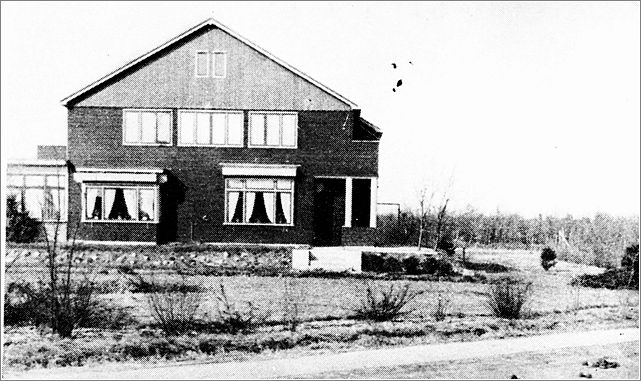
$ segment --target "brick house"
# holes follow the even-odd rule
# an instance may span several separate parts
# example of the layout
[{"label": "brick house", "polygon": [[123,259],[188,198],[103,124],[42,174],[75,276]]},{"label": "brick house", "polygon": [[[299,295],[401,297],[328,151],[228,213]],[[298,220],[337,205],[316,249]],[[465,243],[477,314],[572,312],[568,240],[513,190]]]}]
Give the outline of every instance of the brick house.
[{"label": "brick house", "polygon": [[126,241],[162,243],[176,241],[310,244],[319,246],[367,244],[375,230],[379,140],[382,134],[378,128],[363,119],[355,104],[242,37],[217,21],[209,19],[62,100],[68,111],[68,158],[73,175],[69,177],[68,221],[70,227],[78,226],[77,238],[86,241]]}]

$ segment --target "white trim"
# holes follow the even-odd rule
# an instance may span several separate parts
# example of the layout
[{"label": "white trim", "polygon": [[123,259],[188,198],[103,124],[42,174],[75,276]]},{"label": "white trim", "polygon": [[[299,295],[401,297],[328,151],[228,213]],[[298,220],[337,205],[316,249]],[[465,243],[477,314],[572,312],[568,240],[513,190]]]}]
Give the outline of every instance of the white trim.
[{"label": "white trim", "polygon": [[378,183],[377,178],[372,178],[370,185],[370,222],[369,226],[372,228],[376,228],[377,222],[377,203]]},{"label": "white trim", "polygon": [[352,142],[357,143],[380,143],[380,140],[352,140]]},{"label": "white trim", "polygon": [[[188,147],[221,147],[244,148],[245,131],[244,124],[244,110],[223,110],[217,109],[213,110],[201,109],[179,109],[177,117],[178,117],[177,124],[178,125],[177,132],[178,136],[177,141],[177,146]],[[212,135],[212,114],[225,114],[225,140],[228,141],[229,129],[229,114],[237,114],[242,116],[241,131],[241,144],[202,144],[196,143],[196,125],[194,125],[194,143],[181,143],[181,129],[182,131],[181,115],[186,113],[206,113],[210,114],[210,138]],[[193,123],[197,123],[196,117]]]},{"label": "white trim", "polygon": [[353,187],[351,176],[344,179],[346,180],[345,187],[345,220],[344,227],[352,227],[352,205]]},{"label": "white trim", "polygon": [[[248,148],[284,149],[298,149],[298,131],[299,125],[298,112],[294,111],[249,111],[248,116]],[[265,133],[265,145],[253,145],[251,140],[252,128],[252,115],[279,115],[279,145],[267,145],[267,119],[266,117],[264,123]],[[294,146],[288,146],[282,145],[283,135],[283,115],[294,115],[296,119],[296,127],[294,131]]]},{"label": "white trim", "polygon": [[154,183],[158,182],[158,174],[154,173],[110,173],[88,172],[84,173],[76,172],[74,175],[74,182],[123,182],[146,183]]},{"label": "white trim", "polygon": [[[212,78],[218,78],[216,79],[224,78],[226,77],[227,71],[227,52],[225,51],[215,50],[210,53],[212,58],[210,63],[211,65],[212,74]],[[223,75],[221,76],[216,76],[215,70],[216,60],[216,53],[222,53],[224,58],[223,71]]]},{"label": "white trim", "polygon": [[86,167],[80,167],[76,169],[76,172],[94,172],[117,173],[155,173],[159,174],[164,172],[164,169],[152,168],[108,168]]},{"label": "white trim", "polygon": [[368,176],[338,176],[326,175],[328,176],[320,175],[315,175],[314,178],[325,179],[371,179],[376,177]]},{"label": "white trim", "polygon": [[[209,51],[205,50],[196,50],[194,54],[194,74],[196,78],[205,78],[209,77],[210,67],[211,62],[210,61],[210,55]],[[204,75],[199,75],[198,72],[198,57],[199,53],[205,53],[205,56],[207,61],[205,66],[207,71],[208,72]]]},{"label": "white trim", "polygon": [[[122,109],[122,122],[121,126],[122,132],[122,146],[173,146],[173,113],[172,109],[132,108]],[[155,142],[127,142],[125,136],[126,135],[125,124],[126,120],[125,115],[128,112],[134,112],[139,113],[139,131],[142,135],[142,113],[147,112],[152,112],[156,115],[155,120]],[[158,142],[158,113],[168,113],[170,118],[169,135],[169,142],[165,143]]]},{"label": "white trim", "polygon": [[16,166],[66,166],[66,160],[51,160],[29,159],[17,159],[13,160],[9,159],[7,162],[8,169],[15,165]]},{"label": "white trim", "polygon": [[259,164],[237,163],[218,163],[222,168],[222,172],[223,176],[263,177],[296,177],[297,168],[301,165],[283,164]]},{"label": "white trim", "polygon": [[61,100],[62,105],[67,106],[69,102],[112,78],[178,41],[179,41],[206,26],[215,26],[262,54],[273,61],[282,66],[343,102],[353,108],[357,108],[356,104],[343,96],[312,78],[306,74],[283,61],[240,35],[216,20],[210,18],[184,32],[152,50],[135,59],[97,80],[85,87]]},{"label": "white trim", "polygon": [[[107,241],[87,240],[83,240],[77,239],[76,242],[78,243],[96,245],[129,245],[133,246],[136,245],[141,245],[148,246],[157,245],[157,242],[151,241]],[[72,240],[67,240],[68,243]]]}]

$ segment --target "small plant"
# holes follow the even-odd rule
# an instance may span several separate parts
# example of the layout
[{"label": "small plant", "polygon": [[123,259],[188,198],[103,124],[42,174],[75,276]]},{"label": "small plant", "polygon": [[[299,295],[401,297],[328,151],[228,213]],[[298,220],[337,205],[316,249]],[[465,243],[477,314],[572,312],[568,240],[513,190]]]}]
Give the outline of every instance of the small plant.
[{"label": "small plant", "polygon": [[[194,327],[196,323],[195,316],[201,305],[201,297],[199,293],[187,292],[184,288],[180,291],[172,290],[168,292],[168,287],[161,285],[157,285],[153,278],[149,281],[157,286],[151,287],[154,291],[146,294],[147,299],[147,303],[151,311],[151,315],[154,320],[167,335],[174,335],[186,332]],[[186,281],[183,277],[183,283]]]},{"label": "small plant", "polygon": [[288,330],[295,332],[301,322],[300,315],[301,306],[304,295],[300,287],[296,287],[296,284],[300,284],[296,280],[290,277],[284,279],[284,283],[283,312],[284,322]]},{"label": "small plant", "polygon": [[392,283],[388,289],[376,289],[368,282],[366,289],[366,293],[360,307],[355,310],[357,319],[373,321],[392,321],[397,319],[412,312],[414,310],[405,308],[408,304],[418,297],[422,292],[411,289],[410,284],[397,288]]},{"label": "small plant", "polygon": [[556,260],[557,256],[555,251],[551,248],[549,247],[545,247],[542,251],[540,256],[541,260],[541,266],[545,269],[543,270],[547,271],[557,263]]},{"label": "small plant", "polygon": [[499,281],[489,286],[489,292],[487,295],[487,306],[496,317],[511,319],[520,319],[523,315],[523,311],[524,307],[528,302],[531,296],[531,283],[526,282],[516,279],[507,278]]},{"label": "small plant", "polygon": [[451,299],[447,296],[439,292],[436,301],[436,305],[432,311],[432,315],[436,321],[443,321],[447,317],[449,309],[451,305]]},{"label": "small plant", "polygon": [[219,317],[218,326],[218,330],[225,333],[235,334],[240,332],[247,333],[252,331],[267,319],[268,313],[259,314],[256,308],[251,302],[247,302],[247,307],[243,310],[238,309],[235,304],[228,297],[223,284],[220,284],[220,290],[216,295],[218,302],[218,311]]}]

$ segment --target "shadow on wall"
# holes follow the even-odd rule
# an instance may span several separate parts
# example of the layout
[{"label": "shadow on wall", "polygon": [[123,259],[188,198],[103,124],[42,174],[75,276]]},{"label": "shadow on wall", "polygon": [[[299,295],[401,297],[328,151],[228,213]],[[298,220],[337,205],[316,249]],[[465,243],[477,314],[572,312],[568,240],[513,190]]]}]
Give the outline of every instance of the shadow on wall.
[{"label": "shadow on wall", "polygon": [[175,241],[177,240],[177,235],[178,205],[185,201],[186,186],[183,182],[170,172],[166,171],[167,181],[160,185],[160,221],[157,227],[157,243],[162,244]]}]

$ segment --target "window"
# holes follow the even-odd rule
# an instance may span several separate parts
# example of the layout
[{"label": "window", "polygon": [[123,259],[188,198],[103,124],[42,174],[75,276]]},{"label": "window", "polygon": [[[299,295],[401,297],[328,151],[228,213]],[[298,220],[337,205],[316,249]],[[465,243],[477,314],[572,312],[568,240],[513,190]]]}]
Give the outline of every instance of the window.
[{"label": "window", "polygon": [[125,144],[135,144],[144,145],[148,144],[155,145],[170,145],[172,140],[171,138],[172,124],[171,111],[139,110],[125,110],[123,119],[124,141]]},{"label": "window", "polygon": [[226,52],[213,52],[213,78],[224,78],[226,75]]},{"label": "window", "polygon": [[298,128],[297,114],[293,113],[256,113],[252,112],[250,115],[250,141],[249,143],[250,147],[279,148],[296,148],[297,144],[297,126]]},{"label": "window", "polygon": [[209,77],[209,52],[205,51],[197,51],[196,54],[196,67],[195,69],[196,77]]},{"label": "window", "polygon": [[195,76],[203,78],[205,77],[209,77],[211,72],[211,77],[216,78],[224,78],[226,74],[227,55],[226,52],[218,51],[208,52],[210,51],[197,51],[195,55]]},{"label": "window", "polygon": [[83,217],[83,221],[88,222],[98,221],[123,222],[158,222],[157,199],[157,188],[146,186],[100,186],[88,185],[84,187]]},{"label": "window", "polygon": [[66,200],[66,194],[65,189],[67,181],[65,175],[49,174],[51,175],[7,175],[7,191],[9,195],[15,198],[18,208],[22,212],[28,212],[30,217],[43,221],[63,221],[67,219],[62,212],[64,208]]},{"label": "window", "polygon": [[293,179],[239,178],[227,178],[226,183],[226,222],[234,224],[256,224],[279,225],[293,225],[293,200],[294,184]]},{"label": "window", "polygon": [[243,112],[227,111],[180,111],[179,118],[179,145],[212,146],[225,146],[242,147],[244,136],[244,117]]}]

